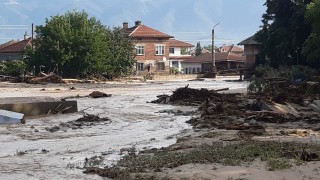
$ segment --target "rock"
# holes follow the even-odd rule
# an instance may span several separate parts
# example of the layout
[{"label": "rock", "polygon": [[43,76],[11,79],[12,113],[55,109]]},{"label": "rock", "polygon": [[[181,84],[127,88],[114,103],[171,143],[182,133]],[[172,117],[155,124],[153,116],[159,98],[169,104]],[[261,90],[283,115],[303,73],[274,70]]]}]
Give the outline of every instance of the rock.
[{"label": "rock", "polygon": [[311,108],[313,111],[320,113],[320,107],[319,107],[316,105],[312,103],[310,103],[310,105],[309,103],[307,107]]},{"label": "rock", "polygon": [[46,127],[45,130],[46,130],[53,133],[54,132],[61,130],[60,129],[60,127],[58,126],[54,126],[50,128]]},{"label": "rock", "polygon": [[319,107],[320,109],[320,100],[313,100],[313,103]]},{"label": "rock", "polygon": [[96,98],[109,97],[113,96],[111,94],[107,94],[99,91],[93,91],[93,92],[89,94],[89,97]]},{"label": "rock", "polygon": [[258,122],[254,119],[251,119],[249,122],[249,125],[254,125]]}]

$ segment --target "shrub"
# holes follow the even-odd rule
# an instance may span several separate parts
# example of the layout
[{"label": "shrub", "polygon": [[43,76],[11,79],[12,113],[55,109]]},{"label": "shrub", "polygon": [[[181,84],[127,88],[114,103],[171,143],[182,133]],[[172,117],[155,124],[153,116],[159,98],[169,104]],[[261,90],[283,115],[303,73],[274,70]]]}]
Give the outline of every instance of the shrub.
[{"label": "shrub", "polygon": [[0,73],[5,75],[14,76],[18,76],[23,74],[26,68],[26,64],[22,61],[16,60],[12,61],[7,61],[0,63]]}]

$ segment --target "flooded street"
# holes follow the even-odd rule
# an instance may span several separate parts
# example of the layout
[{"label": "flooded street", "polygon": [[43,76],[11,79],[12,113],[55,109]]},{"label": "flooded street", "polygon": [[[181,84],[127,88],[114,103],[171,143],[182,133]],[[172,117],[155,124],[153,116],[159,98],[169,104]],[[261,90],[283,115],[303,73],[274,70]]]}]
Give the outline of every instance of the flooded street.
[{"label": "flooded street", "polygon": [[[47,96],[53,97],[58,99],[63,97],[81,95],[87,95],[93,91],[101,91],[112,95],[112,97],[99,99],[83,98],[76,99],[78,102],[78,108],[80,112],[72,114],[57,115],[32,119],[28,119],[26,124],[4,125],[0,125],[0,159],[1,163],[0,170],[0,179],[103,179],[98,176],[88,175],[81,173],[85,158],[102,155],[104,158],[103,165],[111,165],[121,158],[120,149],[129,148],[135,146],[138,150],[165,147],[175,143],[177,135],[192,129],[193,128],[184,122],[190,120],[190,116],[175,116],[171,114],[161,113],[158,111],[172,109],[187,111],[195,110],[195,107],[189,107],[153,104],[146,102],[156,99],[156,96],[162,94],[169,94],[177,88],[185,86],[189,84],[189,88],[206,88],[211,89],[228,88],[232,91],[243,91],[247,85],[245,82],[227,82],[219,79],[217,80],[195,81],[185,81],[151,82],[136,84],[85,84],[43,85],[31,86],[33,85],[0,84],[0,97],[10,97],[14,96],[18,97]],[[81,129],[61,129],[55,132],[49,132],[44,128],[50,128],[64,122],[75,120],[83,116],[82,110],[87,113],[110,118],[111,122],[97,124],[92,126],[86,126]],[[72,86],[77,89],[73,91],[68,89]]]}]

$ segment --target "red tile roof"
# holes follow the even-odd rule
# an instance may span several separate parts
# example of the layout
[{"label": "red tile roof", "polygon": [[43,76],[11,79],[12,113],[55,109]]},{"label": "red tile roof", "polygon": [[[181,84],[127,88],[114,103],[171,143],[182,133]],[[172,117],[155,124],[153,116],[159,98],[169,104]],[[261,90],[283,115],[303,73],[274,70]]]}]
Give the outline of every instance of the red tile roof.
[{"label": "red tile roof", "polygon": [[129,37],[133,37],[140,38],[144,37],[159,38],[173,38],[173,36],[166,34],[154,29],[144,25],[140,25],[130,28],[126,29],[125,32],[126,30],[125,34],[128,34]]},{"label": "red tile roof", "polygon": [[0,53],[19,53],[23,52],[25,48],[29,45],[31,45],[31,38],[30,38],[23,40],[9,45],[5,47],[0,49]]},{"label": "red tile roof", "polygon": [[[220,61],[240,61],[244,62],[244,56],[238,54],[225,52],[216,52],[215,55],[215,60],[219,62]],[[187,59],[183,62],[194,63],[205,63],[212,62],[212,53],[205,53],[199,56],[193,56],[193,58],[189,59]]]},{"label": "red tile roof", "polygon": [[241,48],[233,45],[224,45],[217,50],[220,52],[242,52],[245,50]]},{"label": "red tile roof", "polygon": [[194,45],[181,41],[174,39],[170,39],[168,40],[169,44],[169,47],[194,47]]},{"label": "red tile roof", "polygon": [[170,56],[169,59],[172,60],[184,60],[191,59],[194,57],[190,56]]},{"label": "red tile roof", "polygon": [[8,46],[17,42],[18,41],[12,40],[9,41],[0,45],[0,49],[1,49]]}]

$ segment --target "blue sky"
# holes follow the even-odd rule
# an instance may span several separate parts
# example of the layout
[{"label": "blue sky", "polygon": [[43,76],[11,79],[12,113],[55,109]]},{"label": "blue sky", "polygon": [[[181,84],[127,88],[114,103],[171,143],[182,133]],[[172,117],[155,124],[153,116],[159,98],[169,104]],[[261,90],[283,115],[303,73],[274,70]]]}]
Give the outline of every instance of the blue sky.
[{"label": "blue sky", "polygon": [[265,0],[0,0],[0,44],[11,39],[22,39],[23,35],[26,31],[31,35],[31,23],[38,25],[44,25],[45,19],[58,14],[64,14],[66,11],[75,9],[80,11],[85,10],[90,16],[94,16],[104,24],[111,27],[116,26],[121,26],[124,21],[129,22],[129,26],[133,26],[135,20],[141,20],[143,24],[166,33],[172,35],[177,39],[194,44],[201,41],[201,45],[209,45],[211,41],[211,32],[212,28],[216,23],[221,22],[215,29],[215,37],[217,45],[228,44],[236,44],[258,31],[261,24],[261,17],[266,9],[263,5]]}]

